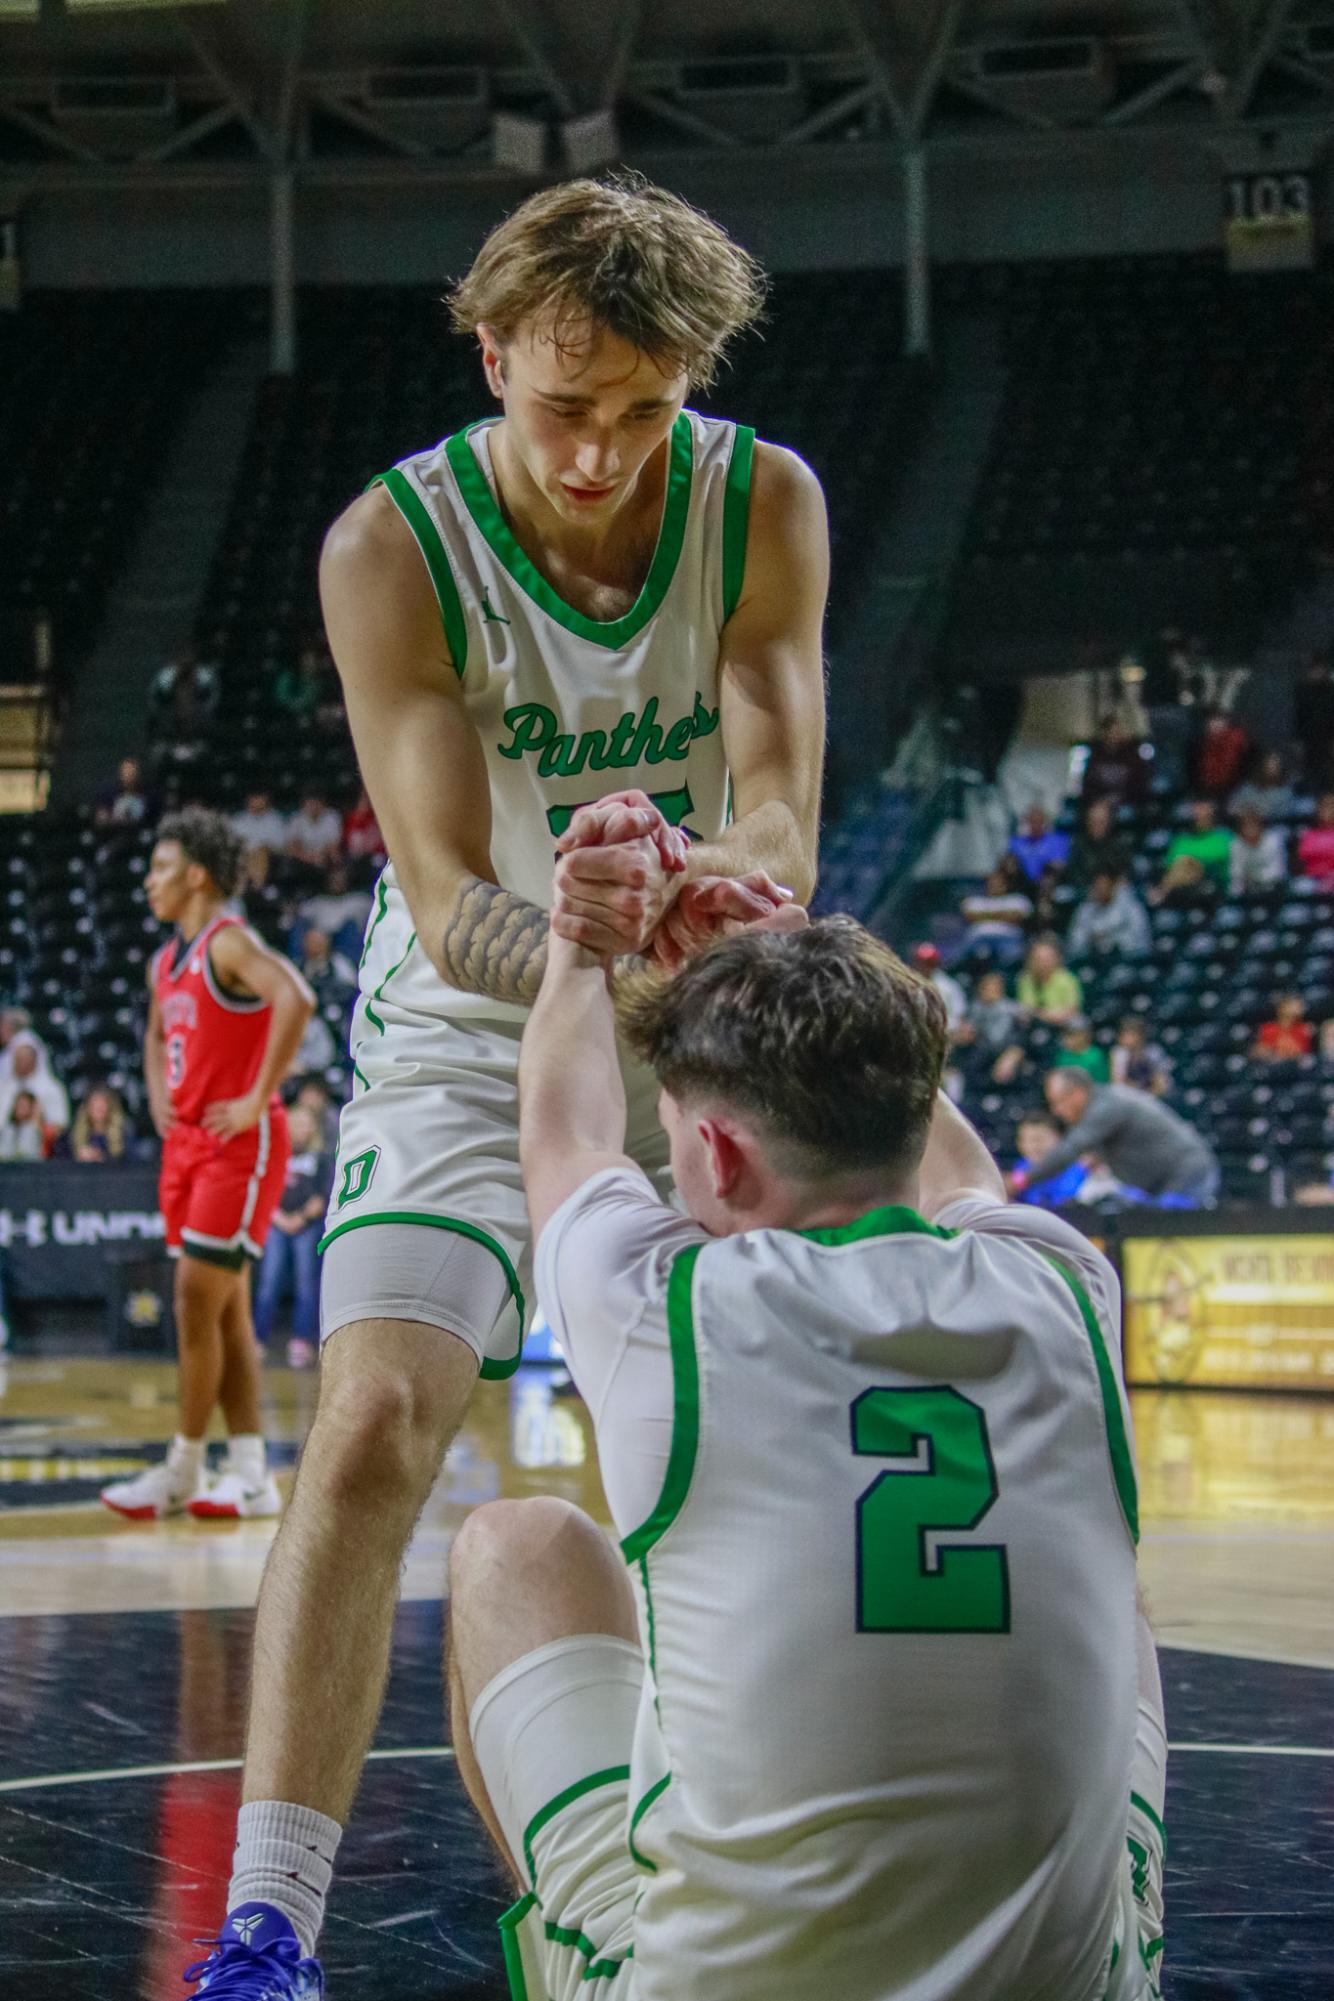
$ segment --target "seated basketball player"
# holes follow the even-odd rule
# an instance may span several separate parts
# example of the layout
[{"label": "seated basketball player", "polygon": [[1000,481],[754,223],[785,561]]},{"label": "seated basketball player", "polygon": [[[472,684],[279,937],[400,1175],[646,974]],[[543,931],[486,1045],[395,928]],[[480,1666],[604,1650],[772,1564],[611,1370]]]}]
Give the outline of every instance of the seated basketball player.
[{"label": "seated basketball player", "polygon": [[656,1070],[683,1218],[624,1153],[625,1112],[607,981],[563,892],[555,904],[546,977],[522,1044],[521,1145],[540,1300],[591,1410],[620,1557],[586,1515],[557,1499],[492,1502],[469,1517],[450,1557],[453,1736],[463,1778],[524,1893],[502,1923],[512,1995],[562,2000],[588,1990],[636,2001],[946,2001],[1122,2001],[1157,1994],[1166,1746],[1156,1656],[1136,1598],[1136,1476],[1119,1357],[1117,1281],[1103,1257],[1059,1218],[1005,1205],[999,1172],[971,1128],[938,1092],[947,1036],[939,999],[850,919],[733,937],[619,1010],[631,1043]]}]

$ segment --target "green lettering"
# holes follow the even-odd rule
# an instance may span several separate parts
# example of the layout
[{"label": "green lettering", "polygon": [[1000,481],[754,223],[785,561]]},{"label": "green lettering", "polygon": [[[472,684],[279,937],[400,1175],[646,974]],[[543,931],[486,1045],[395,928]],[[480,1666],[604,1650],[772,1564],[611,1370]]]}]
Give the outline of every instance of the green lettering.
[{"label": "green lettering", "polygon": [[693,719],[685,716],[672,725],[666,736],[663,746],[663,758],[678,761],[687,757],[690,743],[694,734]]},{"label": "green lettering", "polygon": [[539,776],[547,777],[566,773],[572,768],[569,761],[574,745],[573,734],[560,733],[550,739],[541,753],[538,764]]},{"label": "green lettering", "polygon": [[627,765],[632,766],[644,762],[655,764],[663,761],[662,730],[656,721],[659,699],[654,695],[649,701],[636,727],[625,761]]},{"label": "green lettering", "polygon": [[629,743],[636,726],[637,718],[635,712],[627,711],[622,714],[613,729],[610,739],[604,767],[622,768],[636,761],[629,753]]},{"label": "green lettering", "polygon": [[520,705],[506,711],[503,719],[512,736],[510,745],[499,745],[500,755],[516,761],[530,751],[542,750],[550,741],[556,729],[558,719],[554,711],[540,703],[533,702]]},{"label": "green lettering", "polygon": [[712,734],[718,725],[720,711],[716,708],[711,710],[705,705],[700,694],[696,692],[691,720],[693,736],[697,738]]}]

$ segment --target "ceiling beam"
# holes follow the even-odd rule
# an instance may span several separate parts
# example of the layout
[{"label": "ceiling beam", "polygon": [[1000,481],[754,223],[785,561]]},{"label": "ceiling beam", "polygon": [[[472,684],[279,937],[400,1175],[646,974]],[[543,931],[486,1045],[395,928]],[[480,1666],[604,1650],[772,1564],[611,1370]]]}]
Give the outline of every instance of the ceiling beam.
[{"label": "ceiling beam", "polygon": [[232,107],[237,118],[245,128],[261,157],[275,161],[281,157],[275,133],[256,110],[249,93],[233,74],[227,62],[214,45],[212,31],[208,32],[181,7],[171,9],[175,23],[205,72],[219,93]]},{"label": "ceiling beam", "polygon": [[1245,114],[1265,69],[1276,52],[1281,37],[1295,10],[1296,0],[1265,0],[1258,14],[1254,39],[1232,80],[1225,102],[1228,115],[1237,119]]},{"label": "ceiling beam", "polygon": [[1130,97],[1112,106],[1103,114],[1101,122],[1109,127],[1127,123],[1149,111],[1181,89],[1199,82],[1206,74],[1209,58],[1198,54],[1173,67],[1163,75]]},{"label": "ceiling beam", "polygon": [[803,144],[843,121],[866,104],[880,102],[880,89],[874,81],[868,80],[843,93],[817,111],[806,115],[796,124],[781,134],[778,143],[782,145],[794,145]]},{"label": "ceiling beam", "polygon": [[579,109],[563,68],[552,55],[549,40],[529,0],[494,0],[497,10],[517,43],[540,77],[562,120],[577,117]]},{"label": "ceiling beam", "polygon": [[39,116],[24,106],[0,98],[0,118],[49,145],[55,151],[88,165],[97,166],[107,164],[105,156],[75,140],[50,121]]},{"label": "ceiling beam", "polygon": [[146,165],[158,164],[180,153],[189,151],[203,138],[235,121],[237,112],[229,102],[212,108],[158,144],[136,156],[136,163]]},{"label": "ceiling beam", "polygon": [[876,0],[840,0],[840,10],[856,51],[867,67],[868,72],[887,108],[896,135],[905,142],[911,141],[914,135],[908,111],[902,99],[894,68],[897,51],[891,36],[886,15]]},{"label": "ceiling beam", "polygon": [[925,132],[946,67],[957,46],[967,0],[944,0],[933,40],[924,66],[917,80],[909,110],[909,121],[913,136],[919,139]]}]

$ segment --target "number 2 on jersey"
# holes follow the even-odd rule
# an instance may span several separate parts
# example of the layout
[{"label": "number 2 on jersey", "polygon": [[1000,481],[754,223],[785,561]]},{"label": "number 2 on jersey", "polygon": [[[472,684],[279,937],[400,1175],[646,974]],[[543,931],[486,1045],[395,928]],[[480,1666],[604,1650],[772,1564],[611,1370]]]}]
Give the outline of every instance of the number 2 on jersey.
[{"label": "number 2 on jersey", "polygon": [[850,1407],[853,1453],[894,1461],[860,1494],[856,1510],[858,1631],[912,1633],[1004,1633],[1010,1630],[1008,1562],[1004,1544],[979,1545],[939,1539],[948,1532],[975,1529],[996,1501],[998,1491],[984,1411],[951,1386],[905,1389],[877,1388],[864,1391]]}]

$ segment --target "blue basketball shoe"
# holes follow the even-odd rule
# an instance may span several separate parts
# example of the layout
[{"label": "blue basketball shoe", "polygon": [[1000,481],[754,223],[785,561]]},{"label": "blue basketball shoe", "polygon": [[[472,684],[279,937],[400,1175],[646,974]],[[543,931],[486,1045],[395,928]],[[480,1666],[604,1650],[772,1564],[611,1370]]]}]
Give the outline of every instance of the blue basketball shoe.
[{"label": "blue basketball shoe", "polygon": [[317,1958],[302,1958],[300,1942],[288,1918],[271,1904],[248,1901],[228,1913],[221,1933],[215,1940],[198,1942],[214,1946],[207,1959],[188,1968],[182,1978],[197,1981],[196,1996],[208,1996],[210,2001],[321,2001],[325,1991],[322,1970]]}]

